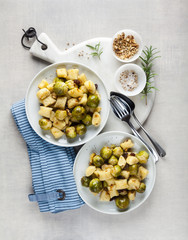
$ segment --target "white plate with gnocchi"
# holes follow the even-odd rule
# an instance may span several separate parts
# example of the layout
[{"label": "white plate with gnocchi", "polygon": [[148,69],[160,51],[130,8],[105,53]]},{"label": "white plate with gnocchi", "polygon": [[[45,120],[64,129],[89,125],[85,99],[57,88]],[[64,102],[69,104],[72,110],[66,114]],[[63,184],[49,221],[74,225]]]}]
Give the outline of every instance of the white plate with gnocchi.
[{"label": "white plate with gnocchi", "polygon": [[156,176],[156,171],[155,160],[149,152],[146,146],[136,137],[131,134],[115,131],[100,134],[83,146],[77,155],[74,165],[73,171],[77,186],[78,193],[88,206],[99,212],[109,214],[123,214],[134,210],[146,201],[153,189]]},{"label": "white plate with gnocchi", "polygon": [[37,74],[31,82],[27,90],[25,103],[26,107],[26,112],[29,123],[37,134],[46,141],[59,146],[70,147],[81,145],[89,141],[97,135],[98,135],[105,125],[108,118],[110,108],[106,88],[103,82],[96,72],[95,72],[86,66],[82,64],[71,62],[62,62],[53,64],[45,68]]}]

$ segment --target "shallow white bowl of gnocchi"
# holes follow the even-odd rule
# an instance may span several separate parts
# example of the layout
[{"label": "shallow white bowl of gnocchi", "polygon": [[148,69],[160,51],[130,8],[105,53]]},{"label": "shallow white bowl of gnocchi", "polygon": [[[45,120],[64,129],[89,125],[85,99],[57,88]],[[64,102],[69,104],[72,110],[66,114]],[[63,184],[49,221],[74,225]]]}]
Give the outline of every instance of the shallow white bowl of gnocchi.
[{"label": "shallow white bowl of gnocchi", "polygon": [[[115,131],[102,133],[83,146],[78,153],[75,161],[73,170],[78,192],[87,205],[99,212],[109,214],[124,214],[134,210],[145,202],[151,193],[154,186],[156,175],[156,171],[155,160],[152,156],[152,154],[147,155],[147,159],[145,159],[138,154],[138,160],[136,155],[132,157],[133,153],[149,152],[146,146],[137,138],[131,134]],[[124,153],[119,159],[118,163],[114,164],[112,163],[112,159],[105,161],[101,167],[94,165],[100,161],[94,161],[93,154],[96,156],[99,155],[103,157],[100,150],[104,147],[108,147],[113,148],[113,145],[121,147]],[[118,204],[125,204],[122,202],[116,202],[120,196],[120,199],[124,197],[130,203],[123,209],[119,208]],[[114,169],[117,169],[117,164],[122,167],[121,174],[117,177],[114,173]],[[134,165],[138,165],[138,172],[136,173],[131,172]],[[131,142],[131,149],[124,149],[124,146]],[[101,189],[98,189],[99,185],[96,185],[96,181],[100,181],[102,182]],[[87,180],[86,176],[91,179],[88,186],[87,184]],[[122,166],[122,157],[125,161],[124,166]],[[95,171],[90,174],[90,170],[95,169]],[[114,150],[111,156],[114,156]],[[97,192],[92,192],[93,190],[97,190]],[[129,155],[126,159],[125,155]],[[116,153],[116,159],[117,157],[117,151]],[[111,178],[109,176],[111,172]],[[145,189],[142,189],[143,185]]]},{"label": "shallow white bowl of gnocchi", "polygon": [[85,65],[73,62],[62,62],[53,64],[43,69],[34,77],[29,86],[26,94],[25,103],[27,117],[31,126],[39,136],[48,142],[59,146],[70,147],[81,145],[89,141],[100,133],[107,121],[110,109],[107,91],[101,78],[92,70]]}]

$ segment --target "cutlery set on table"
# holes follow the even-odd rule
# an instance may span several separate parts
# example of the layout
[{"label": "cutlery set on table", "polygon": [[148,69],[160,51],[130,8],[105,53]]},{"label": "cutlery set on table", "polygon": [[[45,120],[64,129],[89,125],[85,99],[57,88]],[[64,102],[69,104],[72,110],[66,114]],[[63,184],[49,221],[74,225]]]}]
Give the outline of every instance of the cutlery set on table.
[{"label": "cutlery set on table", "polygon": [[[164,150],[142,125],[151,111],[155,95],[155,89],[147,95],[147,106],[141,96],[147,80],[144,70],[136,64],[128,64],[139,58],[143,49],[143,44],[140,35],[131,30],[121,30],[112,38],[98,38],[89,40],[72,47],[62,53],[45,33],[40,34],[29,50],[31,54],[53,64],[40,71],[33,79],[28,88],[25,99],[12,106],[12,113],[19,130],[26,141],[31,165],[34,194],[29,194],[29,200],[38,202],[40,211],[48,211],[55,213],[80,207],[85,203],[97,211],[109,214],[119,214],[126,213],[135,209],[147,199],[151,192],[155,183],[156,171],[155,163],[166,154]],[[36,37],[36,32],[30,27],[22,39],[22,44],[25,37],[29,38]],[[138,127],[142,129],[152,144],[152,146],[137,132]],[[76,156],[73,147],[83,145]],[[134,135],[130,135],[130,129]]]}]

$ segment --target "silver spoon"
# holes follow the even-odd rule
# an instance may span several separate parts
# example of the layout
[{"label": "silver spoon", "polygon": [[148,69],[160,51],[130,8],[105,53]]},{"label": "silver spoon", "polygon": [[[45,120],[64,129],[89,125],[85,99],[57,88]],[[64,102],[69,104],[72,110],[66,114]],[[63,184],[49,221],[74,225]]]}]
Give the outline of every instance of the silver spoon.
[{"label": "silver spoon", "polygon": [[164,157],[166,154],[165,150],[158,144],[156,140],[151,137],[147,131],[142,125],[136,116],[134,112],[135,106],[134,102],[130,99],[122,94],[114,92],[111,92],[110,94],[111,96],[115,96],[119,99],[126,109],[129,114],[132,115],[135,120],[140,127],[144,132],[149,139],[152,143],[160,157]]},{"label": "silver spoon", "polygon": [[156,163],[159,159],[158,156],[154,149],[150,147],[147,143],[137,131],[134,127],[130,121],[130,114],[127,114],[127,110],[126,112],[125,109],[122,103],[119,100],[118,101],[116,96],[111,96],[110,101],[113,111],[117,117],[121,119],[123,121],[127,122],[127,123],[130,127],[135,136],[136,136],[145,144],[152,154],[156,160]]}]

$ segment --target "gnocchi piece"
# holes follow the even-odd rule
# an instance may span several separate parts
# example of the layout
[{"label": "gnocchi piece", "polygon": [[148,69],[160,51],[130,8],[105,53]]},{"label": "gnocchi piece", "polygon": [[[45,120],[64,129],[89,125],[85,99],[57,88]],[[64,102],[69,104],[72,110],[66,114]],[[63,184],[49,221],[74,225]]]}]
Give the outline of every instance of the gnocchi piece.
[{"label": "gnocchi piece", "polygon": [[110,201],[110,196],[108,192],[104,190],[102,190],[100,196],[100,201]]},{"label": "gnocchi piece", "polygon": [[126,179],[128,179],[130,175],[130,172],[125,170],[123,170],[120,175],[124,177]]},{"label": "gnocchi piece", "polygon": [[52,92],[51,95],[52,98],[57,99],[57,94],[54,92]]},{"label": "gnocchi piece", "polygon": [[117,190],[116,191],[116,186],[114,185],[112,185],[108,187],[108,191],[110,195],[110,198],[112,198],[116,196],[119,196],[119,194]]},{"label": "gnocchi piece", "polygon": [[123,150],[127,151],[128,149],[133,147],[134,145],[134,143],[130,140],[132,139],[127,139],[127,140],[120,144],[120,145],[123,149]]},{"label": "gnocchi piece", "polygon": [[70,90],[69,89],[68,93],[70,96],[75,98],[83,96],[83,94],[82,90],[81,90],[77,88],[74,88]]},{"label": "gnocchi piece", "polygon": [[118,190],[127,189],[128,187],[127,179],[121,179],[119,180],[115,180],[116,190]]},{"label": "gnocchi piece", "polygon": [[49,83],[51,84],[48,84],[46,88],[52,93],[53,91],[54,83]]},{"label": "gnocchi piece", "polygon": [[96,167],[94,166],[90,166],[86,169],[86,173],[85,173],[87,177],[91,176],[96,170]]},{"label": "gnocchi piece", "polygon": [[130,165],[131,165],[135,164],[139,162],[138,158],[134,156],[128,156],[126,160],[126,162]]},{"label": "gnocchi piece", "polygon": [[44,79],[39,83],[38,88],[42,89],[43,88],[48,88],[46,87],[50,84]]},{"label": "gnocchi piece", "polygon": [[61,69],[56,69],[57,77],[60,78],[66,78],[67,76],[67,72],[66,68],[59,68]]},{"label": "gnocchi piece", "polygon": [[90,156],[90,163],[92,163],[94,156],[96,156],[95,152],[94,154],[93,152]]},{"label": "gnocchi piece", "polygon": [[53,122],[54,121],[55,113],[53,110],[50,114],[50,120]]},{"label": "gnocchi piece", "polygon": [[49,96],[50,95],[50,91],[46,88],[44,88],[40,89],[37,93],[37,97],[41,100],[42,100]]},{"label": "gnocchi piece", "polygon": [[81,85],[85,85],[84,84],[87,80],[87,79],[84,73],[83,73],[78,76],[78,80],[79,80]]},{"label": "gnocchi piece", "polygon": [[108,169],[104,170],[99,170],[101,171],[97,170],[96,169],[95,173],[98,177],[100,181],[105,181],[112,178],[111,171],[111,169]]},{"label": "gnocchi piece", "polygon": [[81,85],[79,89],[82,91],[82,92],[87,94],[88,92],[87,88],[83,85],[82,86]]},{"label": "gnocchi piece", "polygon": [[112,165],[108,164],[103,164],[101,168],[103,170],[112,169],[114,167]]},{"label": "gnocchi piece", "polygon": [[38,114],[44,117],[49,118],[50,118],[51,113],[53,109],[53,108],[48,107],[40,106],[40,109],[38,113],[40,113]]},{"label": "gnocchi piece", "polygon": [[107,182],[108,186],[114,185],[115,184],[115,180],[116,179],[113,178],[105,180]]},{"label": "gnocchi piece", "polygon": [[42,100],[42,104],[46,107],[47,107],[55,103],[57,101],[53,98],[52,97],[50,94],[49,96]]},{"label": "gnocchi piece", "polygon": [[72,98],[68,93],[68,92],[63,96],[67,97],[67,101],[68,100]]},{"label": "gnocchi piece", "polygon": [[55,116],[54,119],[53,126],[61,130],[64,130],[66,126],[66,125],[65,121],[58,120]]},{"label": "gnocchi piece", "polygon": [[136,196],[136,191],[134,190],[130,190],[132,191],[128,191],[128,196],[129,200],[134,201]]},{"label": "gnocchi piece", "polygon": [[65,109],[65,106],[67,101],[67,97],[58,97],[55,105],[53,106],[56,107],[54,108]]},{"label": "gnocchi piece", "polygon": [[93,116],[92,117],[92,125],[96,126],[97,127],[100,125],[101,121],[101,117],[99,113],[98,112],[94,112]]},{"label": "gnocchi piece", "polygon": [[72,99],[69,99],[67,104],[69,109],[71,109],[78,105],[79,103],[78,99],[74,98],[70,98]]},{"label": "gnocchi piece", "polygon": [[69,123],[69,117],[67,117],[69,116],[65,117],[65,122],[67,126]]},{"label": "gnocchi piece", "polygon": [[142,166],[140,166],[138,170],[138,176],[140,180],[142,180],[146,178],[149,172],[147,169]]},{"label": "gnocchi piece", "polygon": [[50,130],[52,134],[54,137],[55,138],[57,139],[63,136],[64,134],[62,131],[55,127],[52,127]]},{"label": "gnocchi piece", "polygon": [[102,171],[102,169],[98,167],[97,166],[96,171]]},{"label": "gnocchi piece", "polygon": [[131,190],[135,190],[139,189],[140,185],[140,183],[139,179],[135,177],[131,177],[130,179],[129,177],[128,184],[128,189]]},{"label": "gnocchi piece", "polygon": [[126,161],[124,157],[122,156],[120,156],[118,161],[118,165],[123,169],[125,167],[126,163]]},{"label": "gnocchi piece", "polygon": [[69,80],[74,80],[78,79],[79,69],[71,69],[67,70],[67,77],[65,77]]},{"label": "gnocchi piece", "polygon": [[81,96],[79,100],[78,98],[79,102],[79,105],[84,105],[85,106],[87,102],[87,94],[83,94],[82,98]]},{"label": "gnocchi piece", "polygon": [[90,80],[89,80],[85,82],[84,81],[84,85],[87,89],[89,93],[94,94],[96,92],[96,88],[94,83]]}]

